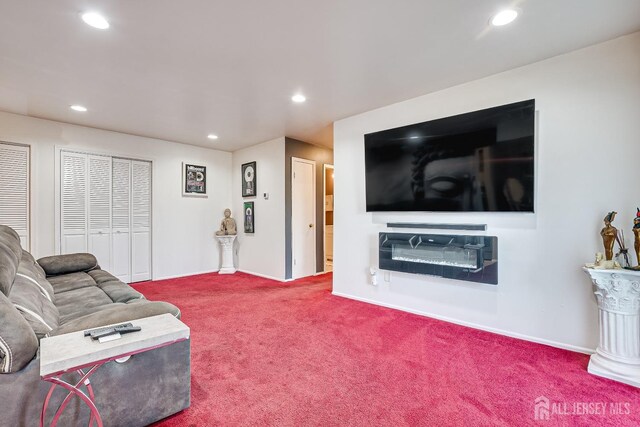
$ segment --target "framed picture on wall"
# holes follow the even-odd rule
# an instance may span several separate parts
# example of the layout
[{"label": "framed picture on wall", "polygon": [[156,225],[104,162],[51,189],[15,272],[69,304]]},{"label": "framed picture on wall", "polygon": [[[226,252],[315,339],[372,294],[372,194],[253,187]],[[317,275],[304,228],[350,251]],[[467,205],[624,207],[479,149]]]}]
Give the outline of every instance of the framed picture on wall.
[{"label": "framed picture on wall", "polygon": [[184,196],[207,197],[206,174],[206,167],[186,163],[182,163],[182,195]]},{"label": "framed picture on wall", "polygon": [[242,176],[242,197],[249,197],[257,195],[257,184],[256,161],[244,164],[241,166]]},{"label": "framed picture on wall", "polygon": [[254,202],[244,202],[244,208],[243,212],[244,216],[244,233],[255,233],[255,219]]}]

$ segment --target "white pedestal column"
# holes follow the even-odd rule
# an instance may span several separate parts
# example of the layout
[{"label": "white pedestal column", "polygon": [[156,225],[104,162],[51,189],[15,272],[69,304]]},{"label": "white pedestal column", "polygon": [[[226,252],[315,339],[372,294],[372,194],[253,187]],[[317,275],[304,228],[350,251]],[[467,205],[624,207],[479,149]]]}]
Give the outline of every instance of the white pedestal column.
[{"label": "white pedestal column", "polygon": [[593,283],[593,290],[597,300],[599,311],[599,343],[595,354],[591,356],[587,372],[635,386],[640,388],[640,271],[622,270],[600,270],[584,268],[585,272],[590,275]]},{"label": "white pedestal column", "polygon": [[225,235],[221,236],[216,236],[220,244],[222,255],[222,260],[219,272],[219,274],[232,274],[236,272],[234,265],[233,258],[233,243],[236,238],[236,235]]}]

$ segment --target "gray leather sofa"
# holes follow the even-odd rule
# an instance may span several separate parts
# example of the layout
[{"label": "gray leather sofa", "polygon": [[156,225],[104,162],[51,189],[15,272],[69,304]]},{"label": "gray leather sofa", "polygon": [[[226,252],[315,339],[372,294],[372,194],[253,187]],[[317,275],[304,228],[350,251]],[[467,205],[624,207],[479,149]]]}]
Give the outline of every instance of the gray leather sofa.
[{"label": "gray leather sofa", "polygon": [[[94,256],[87,254],[62,255],[43,258],[36,262],[30,253],[21,249],[19,235],[9,227],[0,225],[0,424],[10,426],[38,426],[43,401],[50,385],[39,378],[39,340],[45,337],[167,313],[180,317],[180,310],[169,303],[147,301],[144,296],[99,267]],[[182,410],[190,406],[190,340],[136,355],[123,363],[110,362],[100,368],[91,378],[96,397],[96,403],[106,426],[144,426]],[[66,426],[87,425],[90,413],[85,405],[75,396],[65,410],[58,424]],[[49,421],[66,393],[59,389],[54,393],[47,417]]]}]

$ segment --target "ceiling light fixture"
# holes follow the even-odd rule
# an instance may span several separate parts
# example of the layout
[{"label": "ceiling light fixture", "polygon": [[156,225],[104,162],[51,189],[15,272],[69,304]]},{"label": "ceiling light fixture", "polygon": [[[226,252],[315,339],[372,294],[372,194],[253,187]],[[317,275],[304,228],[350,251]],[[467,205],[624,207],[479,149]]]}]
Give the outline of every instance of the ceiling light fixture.
[{"label": "ceiling light fixture", "polygon": [[87,110],[87,108],[81,105],[71,105],[70,108],[75,111],[78,112],[86,112]]},{"label": "ceiling light fixture", "polygon": [[109,28],[110,26],[109,22],[101,15],[97,13],[93,12],[82,13],[81,17],[84,22],[92,27],[103,30]]},{"label": "ceiling light fixture", "polygon": [[306,97],[304,95],[300,94],[296,94],[291,98],[293,102],[298,103],[302,103],[306,101]]},{"label": "ceiling light fixture", "polygon": [[218,136],[214,134],[210,134],[206,137],[209,139],[213,140],[217,140],[218,138]]},{"label": "ceiling light fixture", "polygon": [[507,9],[498,13],[492,17],[491,22],[492,26],[503,26],[509,24],[517,18],[519,14],[517,10],[513,9]]}]

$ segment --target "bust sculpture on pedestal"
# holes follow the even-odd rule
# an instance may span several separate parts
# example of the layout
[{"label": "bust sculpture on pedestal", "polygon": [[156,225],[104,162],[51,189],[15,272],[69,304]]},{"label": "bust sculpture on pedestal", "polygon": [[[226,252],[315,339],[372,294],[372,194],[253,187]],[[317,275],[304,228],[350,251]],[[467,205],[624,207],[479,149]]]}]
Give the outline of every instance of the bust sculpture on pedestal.
[{"label": "bust sculpture on pedestal", "polygon": [[220,229],[215,233],[221,247],[222,255],[221,265],[219,270],[219,274],[232,274],[236,272],[233,260],[233,243],[237,234],[237,228],[235,220],[231,216],[231,211],[227,208],[224,212],[224,217],[221,222]]},{"label": "bust sculpture on pedestal", "polygon": [[216,233],[217,236],[230,235],[237,235],[237,228],[235,220],[231,216],[231,212],[228,207],[224,212],[224,217],[221,222],[220,229]]}]

